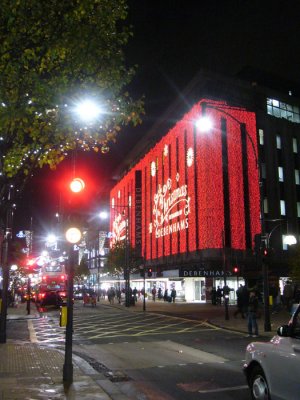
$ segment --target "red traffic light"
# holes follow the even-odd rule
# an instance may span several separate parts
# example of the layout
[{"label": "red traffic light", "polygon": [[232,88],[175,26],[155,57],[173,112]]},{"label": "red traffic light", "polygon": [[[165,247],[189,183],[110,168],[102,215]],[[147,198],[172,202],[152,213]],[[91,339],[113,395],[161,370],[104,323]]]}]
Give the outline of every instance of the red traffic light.
[{"label": "red traffic light", "polygon": [[234,268],[233,266],[233,271],[236,275],[239,271],[239,268],[236,266]]},{"label": "red traffic light", "polygon": [[82,179],[77,177],[78,178],[74,178],[70,183],[70,190],[74,193],[78,193],[83,191],[85,187],[85,183]]}]

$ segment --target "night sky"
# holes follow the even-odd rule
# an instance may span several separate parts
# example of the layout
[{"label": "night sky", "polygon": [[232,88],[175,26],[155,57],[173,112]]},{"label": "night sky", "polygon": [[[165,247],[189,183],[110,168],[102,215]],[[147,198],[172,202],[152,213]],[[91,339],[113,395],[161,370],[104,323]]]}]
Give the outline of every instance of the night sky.
[{"label": "night sky", "polygon": [[[143,124],[136,128],[127,128],[121,133],[118,141],[107,155],[86,154],[78,161],[93,177],[94,190],[90,197],[100,208],[107,198],[114,170],[137,141],[141,139],[148,129],[196,74],[198,70],[203,68],[229,75],[236,75],[243,67],[251,66],[293,81],[300,83],[300,1],[227,0],[129,0],[129,21],[133,28],[134,36],[126,50],[126,58],[129,65],[138,64],[138,72],[129,89],[133,97],[145,96],[145,107],[146,113]],[[57,210],[59,199],[57,195],[57,185],[62,175],[71,167],[71,160],[66,160],[55,173],[45,169],[38,171],[25,193],[22,209],[17,212],[16,219],[24,229],[29,227],[29,215],[32,214],[35,230],[41,231],[49,229],[49,222]]]}]

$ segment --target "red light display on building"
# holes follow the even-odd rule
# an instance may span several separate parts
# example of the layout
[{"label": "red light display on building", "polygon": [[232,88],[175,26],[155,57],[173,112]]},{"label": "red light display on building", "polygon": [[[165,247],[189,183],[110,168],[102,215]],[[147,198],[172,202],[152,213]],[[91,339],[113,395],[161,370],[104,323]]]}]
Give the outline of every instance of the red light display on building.
[{"label": "red light display on building", "polygon": [[[111,229],[115,238],[119,234],[120,228],[124,222],[120,213],[121,205],[128,205],[129,223],[129,241],[134,248],[136,227],[136,171],[141,171],[141,236],[142,240],[141,255],[153,260],[167,256],[207,249],[221,249],[224,245],[240,251],[251,247],[254,235],[260,231],[260,199],[257,163],[257,151],[255,114],[244,109],[229,106],[223,102],[212,102],[208,100],[203,100],[198,103],[163,137],[111,191]],[[204,115],[212,120],[212,128],[207,132],[202,132],[197,126],[197,120]]]}]

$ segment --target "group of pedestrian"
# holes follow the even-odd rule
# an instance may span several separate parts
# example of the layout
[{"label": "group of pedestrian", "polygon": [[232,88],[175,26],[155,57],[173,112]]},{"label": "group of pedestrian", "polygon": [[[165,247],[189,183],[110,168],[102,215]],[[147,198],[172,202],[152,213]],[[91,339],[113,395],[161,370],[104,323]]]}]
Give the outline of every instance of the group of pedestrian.
[{"label": "group of pedestrian", "polygon": [[230,290],[226,284],[226,288],[225,285],[222,289],[219,285],[216,290],[216,287],[212,287],[211,293],[211,297],[212,305],[220,305],[222,304],[222,300],[223,296],[225,301],[225,295],[229,295]]}]

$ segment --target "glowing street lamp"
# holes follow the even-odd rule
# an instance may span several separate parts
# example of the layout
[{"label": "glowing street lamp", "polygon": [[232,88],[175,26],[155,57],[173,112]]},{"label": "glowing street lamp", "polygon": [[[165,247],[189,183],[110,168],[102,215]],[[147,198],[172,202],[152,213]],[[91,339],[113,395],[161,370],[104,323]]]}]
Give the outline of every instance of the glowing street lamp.
[{"label": "glowing street lamp", "polygon": [[96,103],[89,99],[84,99],[76,105],[74,111],[82,121],[89,122],[91,122],[97,119],[102,113],[103,112],[101,108]]}]

